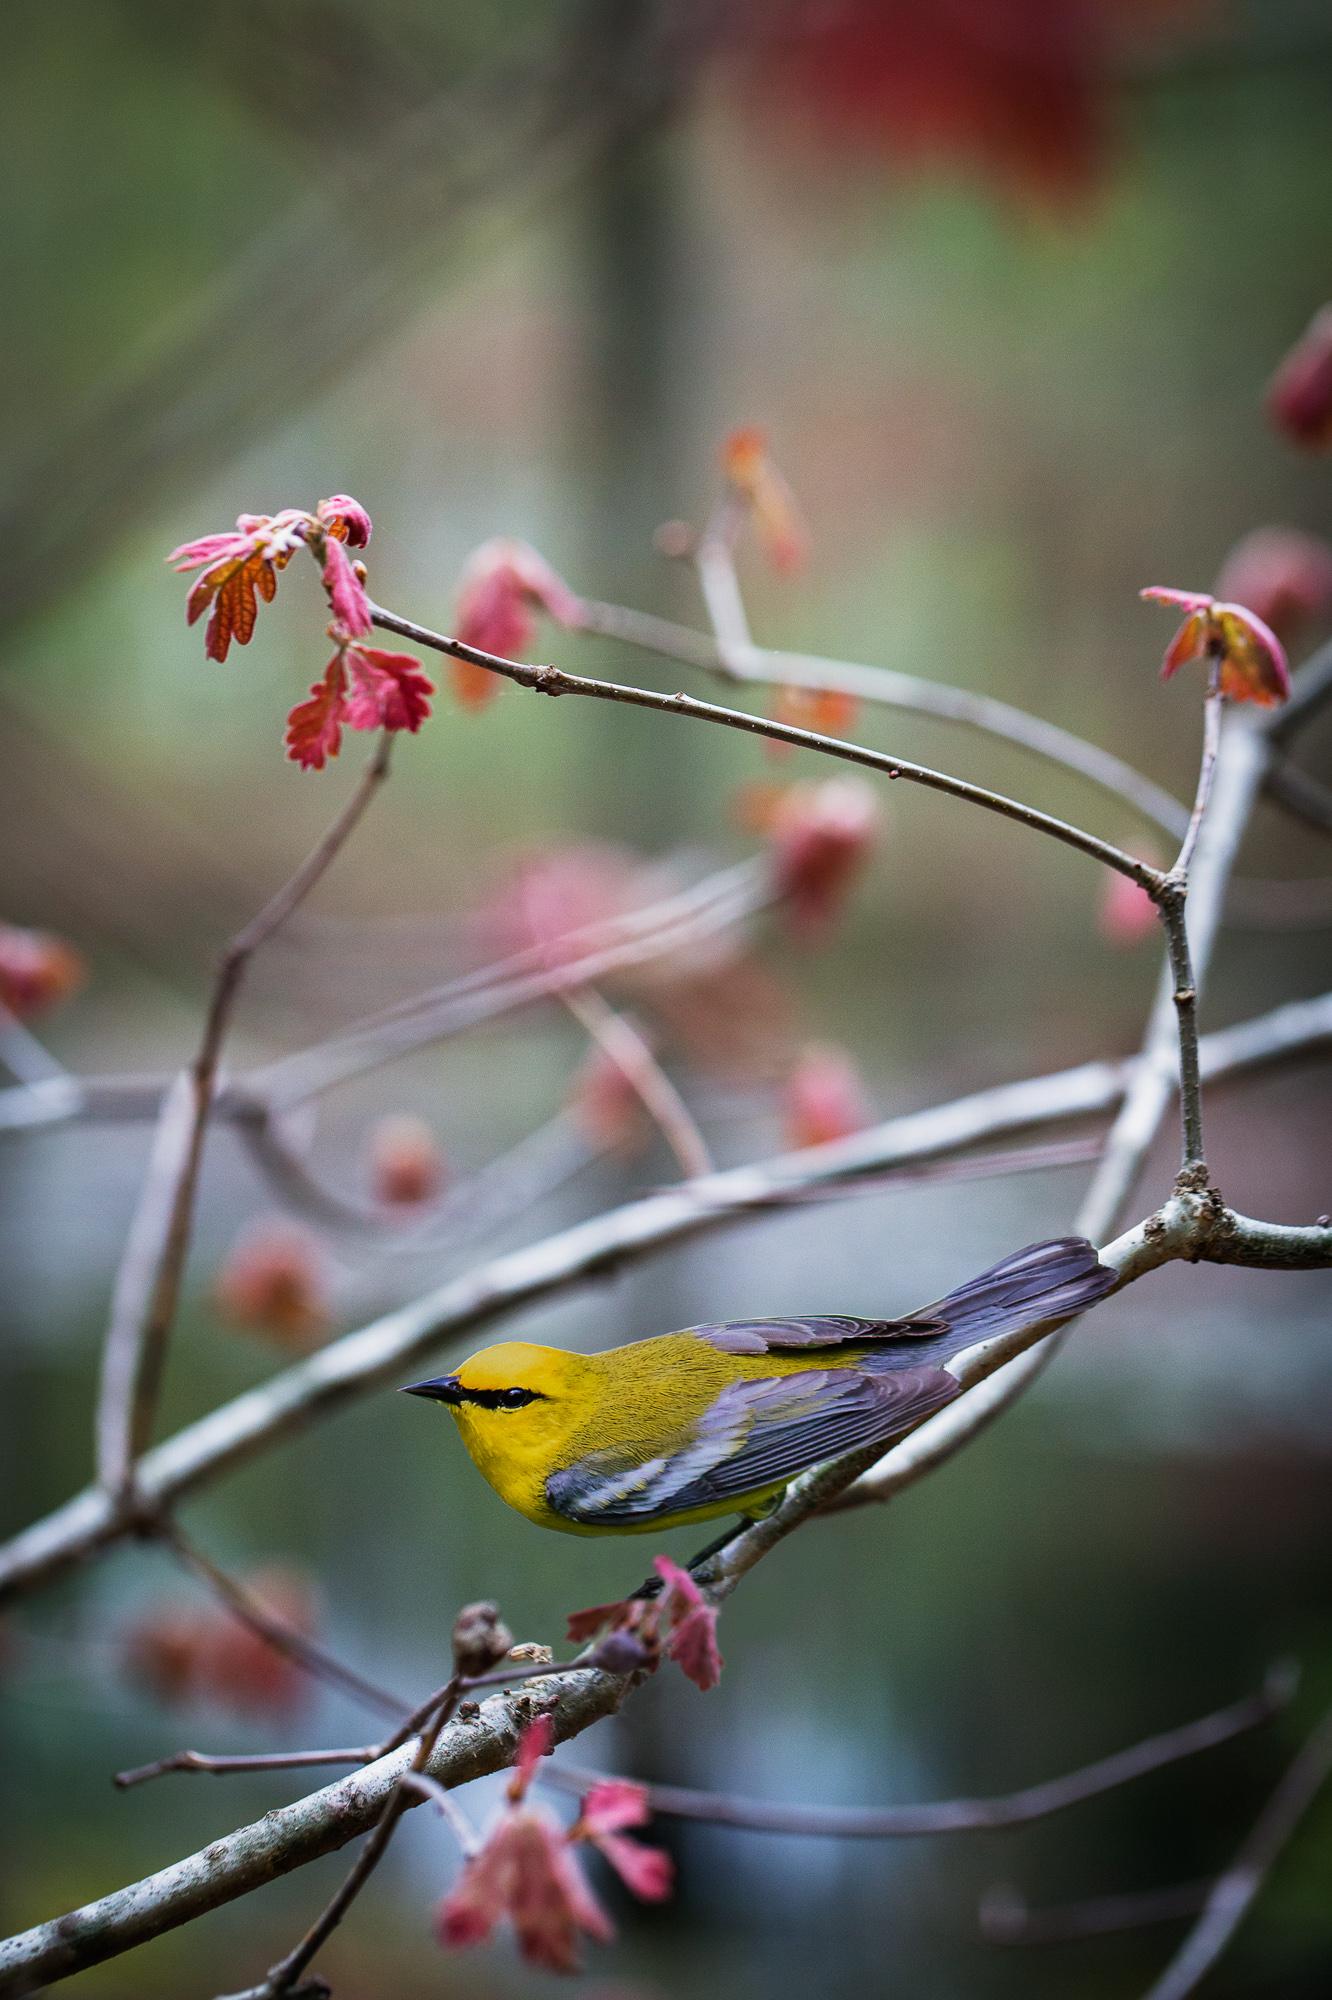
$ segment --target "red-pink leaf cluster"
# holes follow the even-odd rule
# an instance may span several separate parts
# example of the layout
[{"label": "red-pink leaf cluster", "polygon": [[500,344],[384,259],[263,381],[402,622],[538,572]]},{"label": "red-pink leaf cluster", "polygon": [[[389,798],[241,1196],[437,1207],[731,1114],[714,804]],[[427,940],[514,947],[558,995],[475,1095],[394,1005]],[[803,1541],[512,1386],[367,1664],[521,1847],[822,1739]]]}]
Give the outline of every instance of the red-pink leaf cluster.
[{"label": "red-pink leaf cluster", "polygon": [[648,1799],[642,1788],[623,1781],[609,1781],[590,1789],[578,1819],[566,1830],[545,1810],[528,1802],[527,1795],[538,1761],[553,1748],[553,1727],[547,1715],[529,1725],[520,1740],[505,1803],[476,1852],[469,1856],[457,1883],[439,1907],[436,1930],[441,1942],[453,1948],[483,1942],[505,1916],[512,1923],[523,1958],[548,1970],[571,1974],[579,1969],[579,1942],[584,1935],[604,1944],[613,1938],[614,1926],[583,1873],[575,1852],[580,1844],[595,1846],[636,1897],[651,1901],[663,1900],[671,1892],[673,1867],[667,1854],[625,1838],[625,1829],[647,1823]]},{"label": "red-pink leaf cluster", "polygon": [[0,1007],[20,1021],[36,1017],[66,999],[83,984],[87,969],[84,959],[73,947],[52,933],[0,923]]},{"label": "red-pink leaf cluster", "polygon": [[[311,1683],[303,1668],[221,1606],[167,1602],[146,1608],[128,1628],[123,1641],[123,1663],[129,1678],[164,1703],[173,1706],[204,1701],[216,1702],[243,1716],[286,1718],[307,1698]],[[244,1580],[247,1590],[271,1617],[306,1638],[314,1637],[318,1623],[316,1597],[306,1578],[288,1568],[263,1569]]]},{"label": "red-pink leaf cluster", "polygon": [[[584,1643],[604,1631],[609,1635],[593,1655],[610,1671],[630,1671],[654,1665],[663,1652],[704,1692],[717,1686],[724,1663],[717,1642],[718,1609],[708,1602],[693,1576],[666,1556],[656,1557],[653,1564],[663,1588],[652,1598],[637,1598],[591,1607],[569,1615],[566,1632],[571,1643]],[[616,1665],[612,1647],[627,1634],[641,1650],[623,1665]]]},{"label": "red-pink leaf cluster", "polygon": [[[510,660],[521,658],[533,644],[536,632],[535,613],[543,612],[565,628],[576,628],[582,616],[582,602],[544,558],[524,541],[501,537],[480,545],[467,560],[459,579],[454,636],[469,647]],[[451,686],[461,706],[476,709],[486,706],[501,689],[501,678],[480,663],[457,659],[451,665]]]},{"label": "red-pink leaf cluster", "polygon": [[322,581],[333,617],[331,632],[338,648],[320,680],[289,713],[286,737],[288,757],[305,768],[320,769],[339,752],[343,727],[415,732],[429,715],[433,686],[414,657],[361,644],[374,628],[363,565],[353,561],[347,550],[367,546],[373,530],[368,512],[350,495],[338,494],[320,502],[315,510],[285,509],[275,515],[240,515],[234,531],[206,536],[179,546],[168,558],[179,571],[200,570],[186,603],[190,624],[209,609],[205,648],[208,657],[224,661],[232,642],[247,644],[254,633],[258,600],[272,601],[280,572],[299,548],[306,545],[320,564]]},{"label": "red-pink leaf cluster", "polygon": [[802,1052],[786,1081],[783,1093],[784,1132],[787,1145],[800,1149],[840,1140],[868,1127],[873,1115],[857,1069],[847,1052],[829,1045],[811,1045]]},{"label": "red-pink leaf cluster", "polygon": [[344,725],[359,730],[417,731],[429,715],[434,686],[413,656],[341,640],[321,679],[311,686],[309,698],[293,707],[288,716],[286,743],[288,758],[305,768],[319,769],[339,752]]},{"label": "red-pink leaf cluster", "polygon": [[1194,662],[1218,663],[1221,691],[1230,699],[1269,707],[1289,697],[1290,679],[1285,653],[1278,637],[1261,618],[1242,604],[1220,601],[1208,594],[1150,586],[1139,593],[1141,597],[1178,608],[1187,614],[1166,651],[1161,677],[1168,679],[1183,665]]}]

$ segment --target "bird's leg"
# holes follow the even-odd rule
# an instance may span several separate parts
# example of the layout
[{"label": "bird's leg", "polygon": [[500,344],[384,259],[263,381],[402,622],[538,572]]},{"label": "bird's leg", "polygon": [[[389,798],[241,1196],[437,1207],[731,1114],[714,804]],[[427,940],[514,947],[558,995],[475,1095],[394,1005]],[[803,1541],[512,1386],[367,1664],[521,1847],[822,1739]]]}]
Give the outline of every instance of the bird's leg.
[{"label": "bird's leg", "polygon": [[[761,1518],[775,1506],[775,1500],[738,1517],[722,1534],[696,1552],[686,1563],[685,1567],[691,1574],[724,1549],[751,1525],[754,1520]],[[662,1579],[655,1575],[645,1580],[633,1594],[631,1600],[649,1600],[659,1595],[664,1587]]]}]

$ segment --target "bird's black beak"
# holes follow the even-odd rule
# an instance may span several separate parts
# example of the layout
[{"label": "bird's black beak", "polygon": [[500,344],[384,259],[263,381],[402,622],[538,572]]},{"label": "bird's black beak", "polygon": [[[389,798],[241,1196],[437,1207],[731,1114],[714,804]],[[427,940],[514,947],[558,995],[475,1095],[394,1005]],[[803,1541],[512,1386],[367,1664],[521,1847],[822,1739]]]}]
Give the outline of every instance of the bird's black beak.
[{"label": "bird's black beak", "polygon": [[401,1393],[407,1393],[457,1406],[463,1399],[460,1383],[456,1374],[423,1381],[417,1384],[404,1386]]}]

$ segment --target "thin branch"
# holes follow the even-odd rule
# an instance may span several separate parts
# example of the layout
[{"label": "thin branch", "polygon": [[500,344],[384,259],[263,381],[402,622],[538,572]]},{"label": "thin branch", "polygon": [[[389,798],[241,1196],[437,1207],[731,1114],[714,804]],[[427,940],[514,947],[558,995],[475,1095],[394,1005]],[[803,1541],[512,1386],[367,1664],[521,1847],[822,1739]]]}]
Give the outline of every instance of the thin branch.
[{"label": "thin branch", "polygon": [[1172,871],[1187,880],[1212,790],[1219,747],[1225,697],[1221,694],[1219,662],[1213,662],[1204,703],[1204,736],[1194,801],[1187,828]]},{"label": "thin branch", "polygon": [[[770,1209],[775,1195],[853,1178],[875,1168],[949,1157],[990,1139],[1106,1112],[1138,1092],[1143,1065],[1100,1062],[989,1090],[898,1118],[844,1140],[719,1173],[704,1181],[650,1195],[491,1260],[338,1341],[192,1424],[144,1456],[138,1468],[138,1486],[146,1506],[169,1505],[337,1407],[386,1385],[441,1345],[563,1290],[605,1277],[670,1245]],[[129,1524],[104,1490],[93,1486],[23,1531],[0,1550],[0,1600],[14,1595],[129,1532]],[[1284,1007],[1202,1041],[1203,1074],[1217,1080],[1306,1051],[1332,1039],[1332,995]],[[928,1424],[894,1449],[893,1467],[932,1442]],[[1148,1072],[1167,1103],[1171,1078]]]},{"label": "thin branch", "polygon": [[285,1108],[433,1042],[570,990],[665,956],[701,938],[730,929],[761,909],[775,895],[764,870],[748,865],[725,871],[690,890],[625,918],[618,927],[604,926],[611,940],[575,958],[563,956],[583,933],[517,954],[501,968],[489,967],[382,1011],[320,1044],[256,1070],[246,1080],[246,1089],[269,1108]]},{"label": "thin branch", "polygon": [[1195,1916],[1207,1900],[1210,1883],[1202,1881],[1137,1892],[1129,1892],[1034,1909],[1018,1894],[1004,1887],[991,1890],[982,1900],[978,1914],[981,1935],[986,1943],[1007,1946],[1046,1945],[1080,1941]]},{"label": "thin branch", "polygon": [[117,1278],[110,1322],[105,1340],[97,1418],[97,1468],[99,1481],[123,1503],[132,1493],[135,1463],[150,1438],[191,1233],[197,1186],[222,1049],[244,975],[252,956],[285,922],[324,875],[359,822],[389,768],[391,737],[384,732],[351,797],[317,845],[253,920],[230,941],[220,963],[198,1051],[191,1069],[165,1099],[150,1165]]},{"label": "thin branch", "polygon": [[1283,761],[1274,764],[1268,775],[1265,787],[1266,795],[1290,814],[1321,832],[1332,832],[1332,791],[1316,779],[1290,763]]},{"label": "thin branch", "polygon": [[[23,1991],[119,1953],[343,1845],[382,1821],[387,1805],[403,1811],[418,1802],[401,1789],[402,1778],[418,1769],[449,1790],[510,1765],[532,1708],[522,1697],[496,1696],[465,1721],[448,1724],[424,1756],[420,1753],[431,1732],[314,1794],[272,1812],[145,1880],[0,1944],[0,1994]],[[1222,1711],[1133,1747],[1084,1770],[1002,1799],[936,1803],[890,1811],[924,1815],[919,1833],[969,1830],[976,1814],[998,1814],[988,1824],[1005,1825],[1071,1804],[1184,1756],[1205,1750],[1262,1721],[1287,1690],[1274,1676],[1262,1692]],[[573,1663],[557,1675],[533,1674],[558,1744],[616,1710],[634,1681]],[[324,1936],[331,1912],[345,1910],[351,1877],[316,1928]],[[308,1954],[282,1962],[294,1978],[309,1960]],[[854,1836],[859,1829],[840,1823],[819,1830]],[[686,1804],[699,1795],[678,1792],[675,1803]],[[358,1863],[354,1887],[370,1872]],[[282,1990],[270,1974],[269,1995]],[[912,1831],[899,1821],[895,1833]]]},{"label": "thin branch", "polygon": [[[219,1079],[212,1114],[238,1123],[269,1118],[278,1108],[392,1060],[406,1052],[557,993],[566,980],[595,979],[651,961],[715,933],[744,923],[776,901],[779,895],[766,861],[752,860],[713,873],[683,890],[614,918],[575,929],[544,945],[528,948],[377,1011],[328,1040],[237,1079]],[[114,1120],[156,1117],[172,1078],[163,1076],[66,1078],[0,1091],[0,1132],[32,1130],[80,1118]],[[559,978],[549,985],[541,976],[554,952],[560,957]]]},{"label": "thin branch", "polygon": [[1186,2000],[1223,1953],[1263,1885],[1273,1865],[1332,1772],[1332,1713],[1330,1709],[1288,1767],[1228,1869],[1213,1883],[1201,1917],[1174,1958],[1146,1996],[1146,2000]]},{"label": "thin branch", "polygon": [[948,721],[1017,746],[1082,777],[1122,801],[1176,839],[1184,834],[1188,814],[1177,800],[1118,757],[1068,731],[991,696],[886,668],[755,646],[743,652],[732,643],[725,651],[712,636],[635,609],[584,599],[578,629],[672,658],[728,681],[846,693],[859,701]]},{"label": "thin branch", "polygon": [[[1261,1689],[1207,1716],[1149,1738],[1067,1774],[1005,1794],[882,1807],[829,1807],[759,1801],[731,1794],[653,1783],[642,1784],[652,1814],[763,1833],[857,1839],[905,1838],[988,1831],[1025,1825],[1127,1784],[1147,1774],[1209,1750],[1267,1722],[1289,1702],[1294,1686],[1287,1670],[1274,1670]],[[607,1773],[552,1762],[539,1767],[539,1779],[563,1791],[581,1793],[606,1780]]]},{"label": "thin branch", "polygon": [[561,996],[566,1006],[621,1074],[669,1145],[686,1179],[704,1178],[715,1171],[711,1154],[691,1112],[644,1038],[629,1019],[617,1013],[592,986],[564,990]]},{"label": "thin branch", "polygon": [[[1100,1162],[1078,1213],[1075,1228],[1094,1242],[1103,1241],[1121,1217],[1178,1085],[1179,1058],[1174,979],[1168,966],[1158,989],[1142,1046]],[[1195,979],[1204,978],[1218,931],[1226,884],[1261,783],[1268,753],[1263,733],[1238,711],[1226,717],[1218,752],[1210,804],[1195,853],[1189,897]],[[943,1409],[891,1449],[869,1477],[861,1480],[852,1496],[853,1503],[883,1502],[948,1460],[1025,1392],[1059,1351],[1075,1322],[1025,1353],[995,1380]],[[1208,1071],[1204,1042],[1199,1057],[1200,1074]]]},{"label": "thin branch", "polygon": [[205,1584],[238,1621],[276,1651],[325,1684],[383,1714],[399,1717],[409,1705],[396,1695],[356,1672],[285,1621],[272,1614],[253,1594],[206,1555],[180,1527],[175,1520],[163,1515],[149,1525],[151,1533],[176,1560]]},{"label": "thin branch", "polygon": [[1005,795],[912,762],[835,737],[692,698],[681,693],[669,694],[568,672],[552,665],[535,665],[504,659],[439,633],[377,605],[371,605],[373,623],[429,649],[481,665],[529,690],[550,696],[573,695],[626,704],[659,713],[693,719],[823,753],[950,796],[1044,834],[1117,870],[1156,898],[1163,880],[1158,870],[1080,828]]},{"label": "thin branch", "polygon": [[191,1772],[215,1775],[231,1775],[318,1767],[328,1765],[357,1765],[367,1761],[363,1746],[337,1749],[268,1753],[216,1754],[186,1749],[139,1766],[127,1768],[114,1774],[112,1782],[118,1790],[128,1790],[172,1772]]},{"label": "thin branch", "polygon": [[367,1841],[342,1884],[297,1946],[270,1970],[265,1986],[275,1999],[289,1992],[345,1915],[385,1853],[403,1813],[417,1802],[407,1781],[425,1772],[440,1736],[455,1711],[461,1691],[461,1676],[457,1676],[444,1694],[436,1716],[423,1730],[406,1769],[388,1796]]}]

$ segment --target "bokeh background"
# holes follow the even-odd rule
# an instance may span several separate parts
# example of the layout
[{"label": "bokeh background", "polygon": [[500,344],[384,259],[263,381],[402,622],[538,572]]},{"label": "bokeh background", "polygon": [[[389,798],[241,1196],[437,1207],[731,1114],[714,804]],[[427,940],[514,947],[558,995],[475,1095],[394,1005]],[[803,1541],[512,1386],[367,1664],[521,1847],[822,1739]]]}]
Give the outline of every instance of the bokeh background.
[{"label": "bokeh background", "polygon": [[[323,663],[322,605],[298,566],[247,651],[207,664],[162,553],[236,516],[351,491],[373,514],[377,596],[446,629],[466,553],[496,532],[530,539],[577,589],[702,623],[690,575],[653,551],[660,521],[706,516],[727,430],[761,423],[809,521],[811,559],[796,579],[743,560],[758,635],[994,692],[1110,746],[1183,795],[1197,760],[1194,691],[1155,679],[1166,619],[1135,601],[1146,582],[1206,588],[1237,537],[1266,522],[1328,530],[1327,462],[1298,456],[1263,417],[1263,382],[1328,290],[1332,256],[1332,34],[1323,5],[1036,4],[699,9],[637,4],[241,4],[213,13],[138,0],[12,9],[0,177],[4,363],[3,919],[60,932],[87,958],[87,983],[43,1028],[58,1059],[79,1071],[168,1070],[190,1054],[218,945],[292,867],[353,783],[360,743],[320,777],[283,763],[281,718]],[[1306,1692],[1289,1724],[1018,1835],[867,1846],[673,1830],[681,1891],[663,1912],[623,1907],[620,1941],[588,1966],[589,1996],[1120,1995],[1142,1989],[1175,1932],[1016,1952],[980,1942],[977,1897],[1003,1880],[1042,1903],[1205,1876],[1227,1858],[1332,1676],[1329,1287],[1325,1278],[1171,1269],[1096,1315],[1025,1406],[896,1507],[799,1536],[726,1609],[724,1682],[709,1698],[666,1674],[578,1753],[624,1771],[804,1800],[874,1802],[1014,1788],[1237,1695],[1282,1653],[1302,1660]],[[849,1051],[876,1116],[1136,1044],[1156,969],[1155,945],[1117,950],[1100,925],[1101,882],[1082,859],[924,794],[892,791],[877,852],[841,925],[815,950],[760,924],[763,1050],[672,1042],[666,1059],[724,1162],[779,1146],[784,1053],[814,1039]],[[754,742],[599,704],[534,703],[511,689],[479,715],[441,699],[352,848],[247,988],[235,1058],[274,1057],[477,960],[478,921],[526,858],[595,839],[692,869],[753,850],[736,794],[775,773]],[[492,1498],[434,1413],[380,1394],[241,1472],[185,1510],[202,1543],[242,1573],[283,1562],[319,1592],[325,1634],[349,1660],[409,1691],[433,1683],[458,1603],[495,1595],[521,1638],[557,1637],[563,1613],[634,1582],[641,1549],[542,1538]],[[37,1594],[8,1620],[0,1706],[0,1918],[15,1929],[160,1865],[304,1788],[295,1780],[174,1781],[119,1797],[109,1772],[188,1741],[217,1749],[347,1740],[363,1720],[319,1689],[287,1716],[164,1706],[124,1665],[135,1622],[205,1601],[158,1556],[133,1549]],[[518,1335],[592,1344],[735,1313],[901,1310],[1074,1214],[1087,1169],[876,1193],[724,1232],[513,1321]],[[0,1510],[10,1531],[86,1482],[99,1336],[149,1137],[145,1125],[86,1125],[0,1140]],[[423,1115],[460,1182],[560,1111],[585,1050],[578,1026],[555,1006],[430,1049],[326,1098],[310,1141],[321,1173],[363,1190],[366,1134],[385,1111]],[[445,1830],[420,1812],[323,1962],[341,2000],[537,1992],[509,1947],[444,1959],[429,1914],[456,1865]],[[478,1260],[670,1177],[661,1148],[542,1179],[421,1251],[323,1232],[335,1332]],[[1293,1221],[1332,1207],[1327,1074],[1315,1061],[1213,1093],[1208,1155],[1237,1206]],[[212,1284],[238,1233],[273,1204],[232,1134],[214,1135],[162,1423],[172,1428],[282,1364],[283,1354],[220,1315]],[[209,1995],[247,1983],[301,1931],[342,1864],[329,1861],[77,1981],[90,2000]],[[1271,1997],[1326,1993],[1332,1961],[1332,1802],[1287,1853],[1214,1990]],[[1205,1004],[1208,1028],[1324,987],[1329,959],[1314,887],[1294,928],[1227,928]],[[1115,803],[1005,747],[879,710],[862,735],[1142,842]],[[1317,838],[1264,809],[1243,852],[1246,875],[1316,880],[1328,867]],[[697,676],[607,643],[543,636],[561,663],[707,692]],[[1144,1207],[1171,1170],[1164,1144],[1144,1181]]]}]

